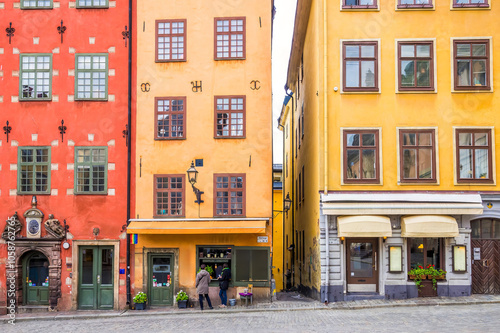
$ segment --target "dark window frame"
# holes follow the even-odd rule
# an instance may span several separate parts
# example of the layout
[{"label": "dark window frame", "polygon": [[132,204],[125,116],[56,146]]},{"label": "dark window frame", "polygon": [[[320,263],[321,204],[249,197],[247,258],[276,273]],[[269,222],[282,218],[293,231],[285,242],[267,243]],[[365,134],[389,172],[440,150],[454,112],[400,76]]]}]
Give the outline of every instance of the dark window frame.
[{"label": "dark window frame", "polygon": [[373,0],[373,5],[346,5],[346,0],[342,0],[342,9],[378,9],[378,0]]},{"label": "dark window frame", "polygon": [[[480,240],[500,240],[500,238],[495,237],[496,232],[495,232],[497,227],[500,228],[500,219],[496,218],[478,218],[480,219],[475,219],[471,221],[470,220],[471,226],[472,231],[476,228],[472,228],[473,224],[478,224],[479,226],[480,237],[476,237],[474,236],[474,232],[471,233],[471,239]],[[488,219],[491,223],[489,233],[490,231],[490,236],[489,238],[485,237],[483,237],[483,222]]]},{"label": "dark window frame", "polygon": [[489,0],[482,0],[485,2],[483,3],[470,3],[471,0],[469,0],[469,3],[467,4],[457,3],[457,0],[453,0],[453,8],[490,8]]},{"label": "dark window frame", "polygon": [[[379,48],[379,41],[343,41],[342,44],[342,78],[343,80],[342,84],[343,92],[373,92],[377,93],[380,92],[379,81],[379,56],[378,52]],[[360,68],[359,73],[359,87],[346,87],[347,78],[346,63],[348,61],[359,61],[359,66],[361,69],[361,61],[374,61],[375,66],[374,81],[375,87],[361,87],[362,77],[362,72]],[[369,45],[374,46],[374,58],[361,57],[361,50],[359,53],[359,57],[355,58],[348,58],[346,55],[346,46],[356,46],[360,47],[360,51],[362,45]]]},{"label": "dark window frame", "polygon": [[[399,146],[400,168],[400,183],[437,183],[437,177],[436,173],[437,169],[436,158],[436,144],[435,129],[399,129]],[[408,178],[409,179],[404,178],[404,149],[413,149],[417,150],[416,158],[417,160],[417,166],[416,175],[418,176],[419,172],[418,155],[418,150],[422,148],[423,149],[428,149],[430,146],[418,146],[418,137],[416,137],[416,143],[414,146],[408,145],[404,146],[404,134],[420,134],[422,133],[427,133],[431,134],[432,143],[430,147],[432,147],[432,178],[427,178],[423,179],[415,178],[416,179]]]},{"label": "dark window frame", "polygon": [[413,0],[414,4],[402,4],[401,1],[403,0],[398,0],[397,8],[400,9],[414,9],[427,8],[434,8],[434,5],[433,0],[429,0],[430,3],[428,4],[418,4],[414,3],[418,0]]},{"label": "dark window frame", "polygon": [[[213,217],[246,217],[246,174],[242,173],[214,173],[213,178],[214,199],[213,202]],[[231,210],[231,192],[242,192],[242,214],[230,214]],[[217,214],[217,192],[228,192],[228,214]],[[231,189],[231,177],[242,177],[243,185],[241,189],[235,188],[237,189]],[[228,182],[229,184],[227,189],[217,189],[217,177],[228,177]]]},{"label": "dark window frame", "polygon": [[[187,120],[186,113],[187,109],[186,98],[185,96],[177,96],[173,97],[155,97],[155,104],[154,117],[155,125],[154,134],[155,140],[185,140],[187,137]],[[171,116],[169,122],[169,137],[162,137],[158,135],[158,129],[159,125],[158,122],[158,118],[159,114],[170,115],[178,115],[183,114],[183,136],[173,137],[171,136],[172,130],[172,121]],[[177,101],[183,101],[183,111],[166,111],[158,112],[158,101],[167,100],[170,102],[170,108],[172,108],[172,101],[176,100]],[[180,131],[176,131],[177,133]]]},{"label": "dark window frame", "polygon": [[[223,60],[246,60],[246,17],[215,17],[214,20],[214,60],[218,61]],[[243,20],[243,31],[238,31],[234,32],[230,31],[226,32],[217,32],[217,25],[218,21],[229,21],[229,27],[231,27],[231,20]],[[243,34],[243,52],[242,50],[243,55],[240,57],[231,57],[231,49],[232,45],[231,40],[231,35],[235,35],[238,34]],[[218,48],[217,37],[220,35],[229,35],[229,46],[228,57],[219,57],[217,54],[217,46]]]},{"label": "dark window frame", "polygon": [[[434,73],[434,45],[433,41],[398,41],[398,48],[397,52],[398,58],[398,91],[435,91]],[[414,61],[414,65],[415,85],[412,87],[403,87],[401,75],[402,71],[401,65],[404,60]],[[429,70],[429,75],[430,87],[421,87],[417,86],[417,61],[420,60],[430,61]],[[416,57],[416,49],[417,45],[430,45],[430,57]],[[401,47],[404,45],[414,45],[415,55],[414,57],[402,57],[401,52]]]},{"label": "dark window frame", "polygon": [[[493,161],[492,138],[492,133],[491,129],[463,128],[455,129],[455,135],[456,151],[455,149],[456,157],[456,177],[457,183],[465,184],[470,183],[479,183],[494,184],[493,169]],[[473,151],[472,164],[472,172],[475,177],[475,149],[485,149],[485,147],[488,147],[488,168],[489,178],[460,178],[460,149],[470,149]],[[488,136],[488,146],[476,146],[472,145],[468,146],[460,146],[459,139],[459,133],[486,133]]]},{"label": "dark window frame", "polygon": [[[164,20],[156,20],[155,23],[155,62],[159,63],[170,62],[183,62],[187,61],[187,19],[166,19]],[[182,53],[183,57],[179,59],[172,59],[172,47],[169,48],[170,59],[159,59],[158,54],[159,49],[158,46],[158,37],[170,37],[168,38],[176,37],[180,37],[181,35],[183,38],[183,48],[184,52]],[[158,33],[159,27],[159,23],[170,23],[168,24],[177,23],[183,23],[184,25],[182,34],[171,34],[173,33],[161,35]],[[172,29],[171,25],[169,29]],[[172,42],[170,39],[170,45]]]},{"label": "dark window frame", "polygon": [[[483,91],[490,91],[492,82],[491,81],[490,69],[491,63],[491,57],[490,50],[491,44],[489,39],[454,39],[453,42],[453,75],[454,81],[453,83],[455,91],[472,91],[476,90]],[[471,86],[458,86],[458,76],[457,72],[458,64],[458,60],[468,60],[472,62],[474,60],[486,60],[486,66],[485,70],[486,76],[486,86],[477,86],[473,85],[473,80],[472,76],[473,74],[472,67],[470,72],[471,78]],[[466,57],[465,56],[457,57],[457,44],[471,44],[471,55]],[[472,56],[472,44],[486,44],[485,56]]]},{"label": "dark window frame", "polygon": [[[246,95],[221,95],[219,96],[214,96],[214,139],[246,139]],[[243,113],[243,133],[241,136],[235,135],[231,135],[231,113]],[[218,123],[218,119],[217,117],[219,113],[227,113],[229,114],[227,126],[228,126],[228,135],[217,135],[218,128],[217,127]],[[229,110],[218,110],[218,104],[217,99],[229,99]],[[243,99],[243,110],[236,110],[232,109],[232,99],[239,99]]]},{"label": "dark window frame", "polygon": [[[427,239],[439,239],[439,260],[442,267],[434,267],[437,269],[441,269],[445,270],[446,264],[445,259],[446,261],[445,249],[446,251],[445,240],[446,239],[439,237],[419,237],[423,239],[423,252],[425,253],[427,250]],[[416,239],[414,238],[408,238],[407,245],[407,264],[408,270],[412,270],[411,261],[411,240]],[[425,254],[423,257],[423,263],[422,265],[425,269],[428,265],[427,261],[427,257]]]},{"label": "dark window frame", "polygon": [[[153,216],[156,218],[180,218],[185,217],[186,187],[185,174],[155,174],[153,178],[154,199],[153,204],[154,205],[153,210]],[[158,204],[158,192],[166,192],[170,193],[174,192],[182,194],[182,213],[179,215],[174,215],[170,214],[170,206],[167,214],[157,214]],[[171,185],[171,177],[182,177],[182,188],[179,192],[179,189],[172,190],[170,187]],[[165,189],[159,191],[157,187],[157,178],[168,178],[169,188],[165,190]],[[171,195],[168,195],[168,205],[171,206]]]},{"label": "dark window frame", "polygon": [[[381,163],[380,158],[380,129],[343,129],[343,154],[343,184],[380,184],[380,167]],[[366,148],[375,149],[376,169],[376,177],[373,179],[357,178],[359,179],[349,179],[347,176],[347,154],[348,150],[360,150],[360,176],[363,172],[362,167],[362,156],[361,151],[363,150],[362,141],[362,134],[374,134],[375,140],[375,146],[366,146]],[[347,147],[347,134],[360,134],[360,145],[356,147]]]}]

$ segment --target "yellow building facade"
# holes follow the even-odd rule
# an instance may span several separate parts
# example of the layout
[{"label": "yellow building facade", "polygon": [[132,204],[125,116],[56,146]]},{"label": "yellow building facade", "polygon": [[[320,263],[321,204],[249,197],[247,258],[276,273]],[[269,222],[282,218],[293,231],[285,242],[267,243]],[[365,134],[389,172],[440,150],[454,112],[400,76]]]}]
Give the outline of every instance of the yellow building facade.
[{"label": "yellow building facade", "polygon": [[[461,296],[476,293],[500,292],[487,281],[486,275],[496,274],[478,269],[490,259],[485,254],[497,248],[500,231],[497,175],[498,155],[496,151],[499,97],[495,90],[500,69],[495,43],[500,31],[495,21],[500,9],[489,1],[402,1],[298,0],[287,85],[289,97],[280,117],[280,128],[285,131],[284,174],[284,195],[289,194],[294,203],[286,221],[291,247],[290,259],[291,281],[306,293],[324,301],[333,301],[363,298],[408,298],[420,295],[414,283],[407,275],[415,267],[432,265],[447,272],[445,279],[437,282],[435,293],[441,296]],[[487,245],[487,240],[494,239],[496,245]]]},{"label": "yellow building facade", "polygon": [[[137,0],[136,5],[136,74],[135,183],[135,214],[128,227],[128,233],[137,235],[137,244],[133,245],[134,275],[132,279],[134,290],[147,292],[150,306],[172,305],[180,289],[196,300],[195,276],[201,264],[209,265],[212,278],[210,294],[214,304],[218,304],[218,276],[226,263],[233,272],[227,298],[239,298],[239,294],[251,284],[255,298],[270,296],[272,235],[271,60],[271,37],[273,5],[271,0],[231,3],[220,0],[205,2],[190,0],[145,1]],[[194,172],[188,176],[187,169]]]},{"label": "yellow building facade", "polygon": [[283,280],[285,272],[283,271],[284,263],[283,251],[284,241],[284,233],[283,204],[282,185],[283,187],[282,164],[273,164],[273,241],[272,276],[274,284],[273,293],[279,292],[284,289]]}]

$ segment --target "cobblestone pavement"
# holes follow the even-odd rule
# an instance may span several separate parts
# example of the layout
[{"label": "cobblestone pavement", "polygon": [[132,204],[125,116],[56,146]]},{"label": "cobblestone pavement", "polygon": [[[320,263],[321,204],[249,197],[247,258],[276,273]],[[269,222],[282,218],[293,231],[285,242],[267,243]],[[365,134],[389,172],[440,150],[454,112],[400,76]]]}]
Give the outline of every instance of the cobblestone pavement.
[{"label": "cobblestone pavement", "polygon": [[279,311],[247,311],[243,312],[231,311],[200,311],[177,312],[166,315],[144,314],[139,316],[129,315],[112,318],[57,320],[42,320],[20,321],[14,326],[7,324],[0,324],[0,332],[41,332],[97,332],[101,333],[108,332],[146,333],[161,332],[315,332],[463,332],[500,332],[500,303],[490,304],[458,305],[443,306],[435,305],[411,307],[370,308],[355,311],[344,309],[321,308],[315,309],[299,309]]}]

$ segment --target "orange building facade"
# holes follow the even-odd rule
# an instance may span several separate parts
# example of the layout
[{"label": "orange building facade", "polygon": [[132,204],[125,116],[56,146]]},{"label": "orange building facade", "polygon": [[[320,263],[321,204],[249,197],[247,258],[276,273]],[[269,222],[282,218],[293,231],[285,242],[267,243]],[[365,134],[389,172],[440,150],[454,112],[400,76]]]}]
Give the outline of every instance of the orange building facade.
[{"label": "orange building facade", "polygon": [[126,297],[127,150],[126,129],[127,124],[128,40],[123,38],[128,21],[128,2],[103,0],[85,1],[0,1],[0,21],[8,26],[7,36],[3,33],[0,40],[0,191],[0,227],[3,232],[0,242],[0,314],[12,313],[13,303],[18,312],[37,310],[118,309],[126,306]]}]

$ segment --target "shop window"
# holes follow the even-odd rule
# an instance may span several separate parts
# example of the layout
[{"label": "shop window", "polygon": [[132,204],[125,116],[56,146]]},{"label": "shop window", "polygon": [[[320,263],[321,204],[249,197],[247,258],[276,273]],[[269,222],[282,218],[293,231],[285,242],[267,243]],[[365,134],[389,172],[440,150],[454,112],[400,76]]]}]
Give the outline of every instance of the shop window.
[{"label": "shop window", "polygon": [[456,129],[457,159],[457,182],[462,183],[493,183],[492,156],[492,138],[490,129]]},{"label": "shop window", "polygon": [[108,94],[108,54],[77,54],[76,57],[75,84],[75,100],[107,100]]},{"label": "shop window", "polygon": [[215,45],[214,56],[215,60],[245,59],[246,48],[245,33],[246,35],[245,21],[246,21],[245,17],[237,17],[235,18],[215,18]]},{"label": "shop window", "polygon": [[409,270],[421,266],[425,268],[429,265],[433,265],[437,269],[445,269],[443,251],[444,253],[444,243],[443,239],[439,238],[408,238],[408,249],[409,257],[408,255],[409,262],[408,264]]},{"label": "shop window", "polygon": [[107,194],[107,166],[108,164],[107,147],[75,147],[75,194]]},{"label": "shop window", "polygon": [[[197,265],[196,269],[199,270],[201,264],[205,264],[208,267],[205,269],[211,273],[211,279],[217,279],[221,273],[223,268],[223,264],[227,263],[230,269],[232,266],[232,246],[198,246],[197,249],[198,256]],[[213,281],[214,283],[217,281]]]},{"label": "shop window", "polygon": [[494,219],[480,219],[478,220],[471,221],[472,237],[474,239],[500,239],[500,220]]},{"label": "shop window", "polygon": [[344,130],[343,134],[344,148],[343,146],[344,170],[344,183],[379,183],[379,130]]},{"label": "shop window", "polygon": [[186,139],[185,129],[186,130],[186,97],[160,97],[155,99],[155,113],[156,117],[155,134],[156,139]]},{"label": "shop window", "polygon": [[20,147],[18,151],[18,194],[50,194],[50,147]]},{"label": "shop window", "polygon": [[155,216],[168,217],[181,217],[185,215],[184,208],[184,204],[185,196],[184,192],[185,176],[184,174],[179,174],[175,175],[154,175],[155,189]]},{"label": "shop window", "polygon": [[401,177],[400,181],[403,183],[419,183],[417,182],[431,183],[436,182],[436,175],[435,140],[435,133],[434,129],[424,130],[399,130]]},{"label": "shop window", "polygon": [[378,61],[378,42],[374,41],[375,42],[343,42],[343,92],[379,92],[378,81],[378,70],[379,66]]},{"label": "shop window", "polygon": [[21,0],[21,9],[52,9],[53,7],[53,1],[51,0]]},{"label": "shop window", "polygon": [[454,50],[454,90],[490,90],[490,44],[489,40],[455,40],[453,44]]},{"label": "shop window", "polygon": [[270,267],[269,260],[269,248],[257,247],[235,247],[234,251],[235,261],[233,265],[234,269],[232,276],[235,285],[245,285],[249,283],[253,284],[255,286],[264,286],[268,284]]},{"label": "shop window", "polygon": [[21,54],[20,59],[20,99],[24,101],[39,100],[51,100],[52,66],[52,54]]},{"label": "shop window", "polygon": [[186,61],[186,27],[187,21],[185,20],[156,20],[156,62]]}]

